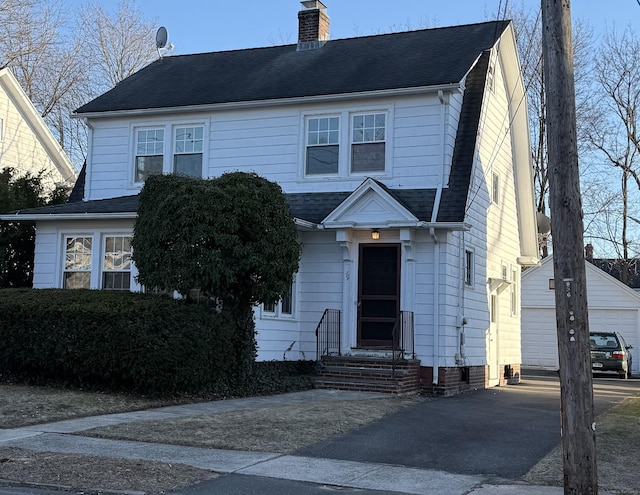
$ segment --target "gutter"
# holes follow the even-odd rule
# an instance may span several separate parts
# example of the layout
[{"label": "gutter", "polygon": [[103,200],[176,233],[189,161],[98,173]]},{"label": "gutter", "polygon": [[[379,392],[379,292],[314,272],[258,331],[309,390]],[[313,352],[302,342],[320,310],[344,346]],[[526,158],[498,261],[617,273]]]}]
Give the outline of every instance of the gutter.
[{"label": "gutter", "polygon": [[20,214],[19,211],[10,215],[0,215],[0,220],[13,222],[28,221],[47,221],[70,220],[92,220],[115,219],[135,219],[137,216],[137,212],[100,213],[78,213],[56,214],[52,213],[46,214]]},{"label": "gutter", "polygon": [[251,109],[276,106],[295,105],[307,103],[337,102],[335,101],[383,97],[392,97],[400,95],[409,95],[456,90],[461,88],[461,82],[430,86],[424,86],[386,90],[379,90],[355,93],[351,93],[295,97],[253,101],[244,101],[183,106],[177,107],[165,107],[76,113],[72,113],[70,117],[78,119],[130,117],[191,112],[209,112],[217,110]]}]

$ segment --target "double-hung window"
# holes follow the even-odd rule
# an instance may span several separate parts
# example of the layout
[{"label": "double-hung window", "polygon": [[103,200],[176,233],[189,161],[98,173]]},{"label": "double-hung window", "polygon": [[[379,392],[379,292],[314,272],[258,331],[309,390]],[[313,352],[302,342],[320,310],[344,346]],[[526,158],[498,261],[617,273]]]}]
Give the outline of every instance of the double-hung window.
[{"label": "double-hung window", "polygon": [[351,152],[351,172],[376,172],[385,170],[386,116],[386,113],[369,113],[352,115]]},{"label": "double-hung window", "polygon": [[104,252],[102,272],[102,289],[113,290],[122,290],[129,291],[131,287],[131,237],[127,236],[104,236]]},{"label": "double-hung window", "polygon": [[306,140],[306,160],[305,171],[306,175],[338,174],[339,152],[340,126],[340,118],[336,116],[330,117],[315,117],[307,119]]},{"label": "double-hung window", "polygon": [[276,317],[280,316],[285,317],[289,317],[293,315],[293,283],[278,302],[263,303],[263,314],[270,317]]},{"label": "double-hung window", "polygon": [[174,132],[173,173],[198,178],[202,178],[203,146],[203,137],[204,131],[202,126],[175,127]]},{"label": "double-hung window", "polygon": [[65,238],[65,255],[63,271],[63,288],[75,289],[80,288],[89,289],[91,285],[92,251],[92,237],[84,236],[69,236]]},{"label": "double-hung window", "polygon": [[163,170],[164,138],[164,129],[160,128],[149,128],[147,129],[137,129],[135,132],[136,143],[135,144],[135,175],[134,179],[136,183],[144,182],[151,174],[161,174]]}]

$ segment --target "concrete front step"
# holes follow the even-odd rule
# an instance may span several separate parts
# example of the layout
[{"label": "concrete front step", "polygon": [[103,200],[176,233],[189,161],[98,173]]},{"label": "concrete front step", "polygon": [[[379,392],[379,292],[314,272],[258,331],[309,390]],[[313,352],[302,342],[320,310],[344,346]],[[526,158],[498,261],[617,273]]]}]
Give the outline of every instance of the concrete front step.
[{"label": "concrete front step", "polygon": [[319,370],[315,382],[316,388],[344,390],[351,390],[394,393],[399,394],[415,393],[419,391],[419,360],[402,360],[394,364],[390,359],[365,357],[342,357],[332,356],[323,358],[323,368]]}]

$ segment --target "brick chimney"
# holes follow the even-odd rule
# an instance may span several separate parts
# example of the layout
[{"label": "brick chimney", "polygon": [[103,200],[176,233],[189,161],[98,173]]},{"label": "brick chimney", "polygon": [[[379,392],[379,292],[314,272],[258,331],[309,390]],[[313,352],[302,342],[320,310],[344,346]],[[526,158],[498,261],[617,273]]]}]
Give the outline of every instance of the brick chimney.
[{"label": "brick chimney", "polygon": [[307,0],[301,2],[303,9],[298,13],[299,25],[298,51],[314,49],[322,47],[329,40],[329,27],[330,21],[326,11],[326,7],[320,0]]},{"label": "brick chimney", "polygon": [[594,257],[594,249],[593,245],[589,243],[585,247],[585,259],[588,261],[593,261]]}]

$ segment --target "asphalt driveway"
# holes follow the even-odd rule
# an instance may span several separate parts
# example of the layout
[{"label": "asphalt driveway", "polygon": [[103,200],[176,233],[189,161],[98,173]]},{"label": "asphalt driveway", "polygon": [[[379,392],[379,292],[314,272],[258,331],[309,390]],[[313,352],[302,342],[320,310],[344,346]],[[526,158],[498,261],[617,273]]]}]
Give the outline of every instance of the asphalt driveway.
[{"label": "asphalt driveway", "polygon": [[[322,442],[297,451],[295,455],[400,465],[419,468],[439,470],[461,474],[478,474],[513,479],[523,476],[542,458],[560,442],[560,401],[559,380],[554,372],[524,372],[521,385],[475,391],[449,398],[436,398],[403,410],[382,420],[338,438]],[[640,393],[640,379],[622,380],[617,378],[594,377],[594,391],[596,414],[600,414],[628,396]]]}]

